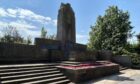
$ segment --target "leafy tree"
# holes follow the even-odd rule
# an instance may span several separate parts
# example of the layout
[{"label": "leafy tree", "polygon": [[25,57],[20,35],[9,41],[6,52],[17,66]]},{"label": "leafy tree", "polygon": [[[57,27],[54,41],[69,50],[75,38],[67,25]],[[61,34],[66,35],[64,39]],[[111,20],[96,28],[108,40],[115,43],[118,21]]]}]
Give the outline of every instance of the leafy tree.
[{"label": "leafy tree", "polygon": [[137,35],[138,43],[139,45],[140,43],[140,34]]},{"label": "leafy tree", "polygon": [[46,38],[47,32],[44,27],[42,27],[41,32],[41,38]]},{"label": "leafy tree", "polygon": [[12,26],[9,26],[5,28],[4,29],[3,31],[4,35],[1,39],[1,42],[14,43],[23,43],[23,39],[16,28]]},{"label": "leafy tree", "polygon": [[95,25],[93,26],[91,26],[91,30],[89,34],[90,36],[88,47],[91,49],[106,50],[111,50],[116,54],[120,54],[124,53],[122,51],[124,47],[125,47],[127,43],[127,39],[132,35],[131,31],[133,27],[130,25],[131,23],[129,20],[129,13],[119,9],[118,8],[117,6],[111,6],[105,11],[105,15],[104,16],[100,16],[98,17]]},{"label": "leafy tree", "polygon": [[138,43],[136,49],[136,51],[139,55],[140,53],[140,34],[137,35]]},{"label": "leafy tree", "polygon": [[56,36],[54,35],[47,35],[47,29],[46,31],[44,27],[42,27],[41,32],[41,38],[51,39],[55,40],[56,38]]}]

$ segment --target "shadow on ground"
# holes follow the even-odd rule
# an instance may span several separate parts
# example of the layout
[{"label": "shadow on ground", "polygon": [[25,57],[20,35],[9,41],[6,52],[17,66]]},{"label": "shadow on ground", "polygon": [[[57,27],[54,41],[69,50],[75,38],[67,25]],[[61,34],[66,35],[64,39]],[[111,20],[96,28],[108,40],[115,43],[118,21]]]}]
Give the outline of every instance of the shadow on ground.
[{"label": "shadow on ground", "polygon": [[99,81],[107,80],[110,81],[134,81],[134,79],[129,78],[131,77],[119,76],[124,73],[120,73],[118,74],[117,74],[109,76],[104,76],[103,78],[99,78],[88,82],[80,83],[78,84],[93,84]]}]

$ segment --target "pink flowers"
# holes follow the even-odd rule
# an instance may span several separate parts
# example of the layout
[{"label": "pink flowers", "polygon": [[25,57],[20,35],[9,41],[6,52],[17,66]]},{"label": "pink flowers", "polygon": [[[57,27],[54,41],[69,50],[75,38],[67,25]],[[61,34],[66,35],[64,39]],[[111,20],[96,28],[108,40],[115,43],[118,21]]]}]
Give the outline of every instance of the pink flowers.
[{"label": "pink flowers", "polygon": [[88,63],[84,63],[77,65],[63,65],[60,67],[71,69],[77,69],[90,68],[96,67],[108,64],[112,63],[107,61],[106,61],[102,61],[100,62]]}]

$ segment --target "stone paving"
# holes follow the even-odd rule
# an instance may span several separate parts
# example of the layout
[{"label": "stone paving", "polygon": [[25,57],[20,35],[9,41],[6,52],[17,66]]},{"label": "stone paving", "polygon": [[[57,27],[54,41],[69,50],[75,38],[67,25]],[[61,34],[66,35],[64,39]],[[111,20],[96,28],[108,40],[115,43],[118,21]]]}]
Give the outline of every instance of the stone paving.
[{"label": "stone paving", "polygon": [[95,81],[91,81],[87,83],[84,84],[140,84],[140,70],[128,69],[126,70],[120,71],[120,74],[113,75],[104,77]]},{"label": "stone paving", "polygon": [[[119,72],[121,73],[119,74],[113,75],[104,77],[100,79],[97,79],[95,82],[95,80],[88,82],[84,83],[83,84],[140,84],[140,70],[131,69],[127,69]],[[74,83],[69,83],[72,84]],[[79,83],[81,84],[82,84],[82,83]]]}]

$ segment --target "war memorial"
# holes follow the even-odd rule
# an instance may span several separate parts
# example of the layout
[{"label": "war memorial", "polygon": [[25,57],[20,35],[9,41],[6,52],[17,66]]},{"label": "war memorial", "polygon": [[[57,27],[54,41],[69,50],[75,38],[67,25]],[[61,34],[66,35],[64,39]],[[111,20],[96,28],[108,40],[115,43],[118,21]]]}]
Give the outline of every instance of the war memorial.
[{"label": "war memorial", "polygon": [[87,46],[85,45],[76,43],[76,29],[75,27],[76,23],[74,11],[69,3],[65,4],[62,3],[58,12],[57,25],[57,36],[56,40],[47,39],[43,38],[35,38],[35,44],[33,45],[17,44],[4,43],[0,43],[0,64],[1,62],[0,71],[0,78],[1,84],[21,84],[19,83],[26,84],[67,84],[71,82],[78,83],[80,83],[91,80],[108,75],[119,73],[119,65],[112,62],[111,61],[112,54],[111,51],[104,50],[104,51],[100,50],[92,51],[87,50]]}]

